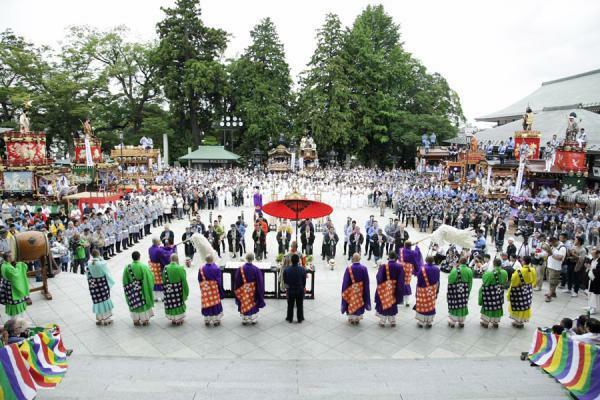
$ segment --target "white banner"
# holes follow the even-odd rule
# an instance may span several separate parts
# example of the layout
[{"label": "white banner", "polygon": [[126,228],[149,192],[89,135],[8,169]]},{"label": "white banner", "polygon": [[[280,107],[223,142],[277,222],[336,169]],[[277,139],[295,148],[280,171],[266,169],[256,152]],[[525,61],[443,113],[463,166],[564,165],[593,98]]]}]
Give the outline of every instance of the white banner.
[{"label": "white banner", "polygon": [[521,188],[523,179],[525,164],[525,160],[526,159],[522,158],[519,164],[519,166],[517,178],[515,185],[515,192],[513,193],[515,196],[519,196],[522,192]]}]

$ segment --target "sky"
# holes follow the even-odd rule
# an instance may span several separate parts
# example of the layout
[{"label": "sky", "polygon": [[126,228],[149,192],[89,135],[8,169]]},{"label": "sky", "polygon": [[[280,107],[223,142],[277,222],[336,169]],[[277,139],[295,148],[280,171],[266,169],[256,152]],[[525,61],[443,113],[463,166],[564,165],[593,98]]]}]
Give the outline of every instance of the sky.
[{"label": "sky", "polygon": [[[232,57],[241,54],[250,42],[249,32],[262,17],[271,17],[276,25],[295,81],[314,51],[316,30],[321,26],[327,13],[336,13],[345,26],[350,26],[358,14],[369,4],[383,4],[386,11],[399,24],[404,48],[420,60],[431,72],[441,73],[460,97],[464,113],[469,121],[507,106],[533,91],[545,81],[600,68],[600,0],[543,1],[523,0],[411,0],[382,1],[344,0],[312,0],[296,1],[274,0],[202,0],[203,20],[207,25],[224,29],[232,35],[225,56]],[[67,26],[88,25],[103,29],[125,24],[130,30],[133,39],[147,41],[156,39],[156,24],[164,15],[160,8],[171,6],[175,0],[0,0],[0,31],[8,28],[32,42],[56,47],[64,37]]]}]

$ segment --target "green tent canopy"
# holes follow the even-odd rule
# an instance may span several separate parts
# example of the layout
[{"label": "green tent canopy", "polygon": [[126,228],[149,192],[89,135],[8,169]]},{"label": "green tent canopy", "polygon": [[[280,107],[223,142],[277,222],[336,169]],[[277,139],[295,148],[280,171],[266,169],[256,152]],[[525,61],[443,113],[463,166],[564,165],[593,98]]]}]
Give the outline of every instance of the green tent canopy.
[{"label": "green tent canopy", "polygon": [[224,164],[237,162],[240,156],[225,149],[224,146],[199,146],[198,149],[179,158],[180,161],[189,163],[190,164]]}]

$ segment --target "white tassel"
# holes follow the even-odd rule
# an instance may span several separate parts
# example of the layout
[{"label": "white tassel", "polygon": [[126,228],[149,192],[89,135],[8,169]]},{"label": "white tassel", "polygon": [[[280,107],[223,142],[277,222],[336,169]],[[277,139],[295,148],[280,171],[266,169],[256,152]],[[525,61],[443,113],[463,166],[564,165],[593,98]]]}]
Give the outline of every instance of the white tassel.
[{"label": "white tassel", "polygon": [[211,254],[216,262],[217,256],[216,252],[206,237],[198,233],[194,233],[190,239],[189,239],[196,251],[196,253],[194,256],[194,261],[200,264],[204,263],[206,256]]},{"label": "white tassel", "polygon": [[472,228],[461,230],[444,224],[434,231],[430,237],[431,242],[441,246],[445,244],[454,244],[464,248],[473,248],[476,236]]}]

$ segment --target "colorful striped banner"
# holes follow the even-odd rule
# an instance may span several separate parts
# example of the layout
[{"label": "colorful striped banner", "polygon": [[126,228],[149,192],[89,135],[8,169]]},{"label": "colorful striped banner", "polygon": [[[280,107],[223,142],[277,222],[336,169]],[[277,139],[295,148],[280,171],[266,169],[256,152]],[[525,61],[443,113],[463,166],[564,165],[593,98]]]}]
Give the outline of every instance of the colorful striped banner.
[{"label": "colorful striped banner", "polygon": [[43,330],[36,330],[38,333],[23,342],[6,346],[0,349],[0,400],[29,400],[35,397],[38,388],[52,389],[61,382],[67,370],[66,353],[60,334],[60,330],[56,326]]},{"label": "colorful striped banner", "polygon": [[565,333],[557,335],[539,330],[535,334],[529,354],[529,359],[551,375],[576,397],[582,400],[589,400],[600,399],[600,361],[597,356],[598,346],[586,344],[573,340]]},{"label": "colorful striped banner", "polygon": [[36,387],[34,381],[29,373],[27,364],[21,355],[17,344],[11,344],[0,349],[0,384],[0,399],[13,400],[30,400],[36,397]]}]

